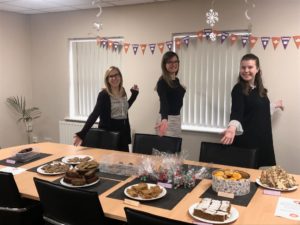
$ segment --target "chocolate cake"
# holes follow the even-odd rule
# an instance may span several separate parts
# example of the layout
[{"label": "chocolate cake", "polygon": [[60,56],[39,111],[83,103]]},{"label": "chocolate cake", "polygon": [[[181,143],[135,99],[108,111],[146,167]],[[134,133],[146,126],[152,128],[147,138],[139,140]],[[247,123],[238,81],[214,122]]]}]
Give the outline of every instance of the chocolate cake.
[{"label": "chocolate cake", "polygon": [[229,218],[230,216],[231,205],[229,201],[222,201],[216,200],[209,198],[203,198],[199,202],[194,209],[194,211],[193,215],[207,220],[217,221],[221,221],[222,222]]},{"label": "chocolate cake", "polygon": [[83,174],[84,173],[78,173],[80,172],[76,169],[74,168],[67,171],[63,179],[64,182],[70,184],[74,186],[82,186],[88,184],[90,184],[98,180],[99,178],[96,174],[96,169],[89,170]]}]

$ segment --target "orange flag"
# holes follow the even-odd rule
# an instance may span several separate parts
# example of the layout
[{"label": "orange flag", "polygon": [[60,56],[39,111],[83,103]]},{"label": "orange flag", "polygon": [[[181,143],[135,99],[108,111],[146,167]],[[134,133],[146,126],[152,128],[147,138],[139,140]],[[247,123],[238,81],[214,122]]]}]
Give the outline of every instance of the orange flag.
[{"label": "orange flag", "polygon": [[272,37],[272,42],[274,49],[275,50],[280,42],[280,37]]},{"label": "orange flag", "polygon": [[200,31],[198,32],[197,33],[197,37],[200,38],[198,39],[202,41],[203,37],[203,33],[204,32]]},{"label": "orange flag", "polygon": [[130,45],[129,43],[124,43],[124,47],[125,53],[127,53]]},{"label": "orange flag", "polygon": [[161,53],[163,53],[164,47],[164,42],[160,43],[157,44],[159,48]]},{"label": "orange flag", "polygon": [[108,48],[111,49],[112,49],[113,43],[113,41],[109,40],[108,41]]},{"label": "orange flag", "polygon": [[180,38],[176,38],[175,41],[176,47],[179,49],[181,45],[181,39]]},{"label": "orange flag", "polygon": [[250,37],[250,47],[253,48],[256,43],[258,39],[257,37],[251,36]]},{"label": "orange flag", "polygon": [[96,44],[99,46],[101,42],[101,38],[98,36],[96,39]]},{"label": "orange flag", "polygon": [[230,37],[231,45],[233,45],[237,40],[237,36],[233,34],[231,34]]},{"label": "orange flag", "polygon": [[293,36],[294,41],[297,48],[298,49],[299,49],[300,43],[300,35],[296,36]]},{"label": "orange flag", "polygon": [[140,44],[140,45],[143,55],[145,52],[147,44]]}]

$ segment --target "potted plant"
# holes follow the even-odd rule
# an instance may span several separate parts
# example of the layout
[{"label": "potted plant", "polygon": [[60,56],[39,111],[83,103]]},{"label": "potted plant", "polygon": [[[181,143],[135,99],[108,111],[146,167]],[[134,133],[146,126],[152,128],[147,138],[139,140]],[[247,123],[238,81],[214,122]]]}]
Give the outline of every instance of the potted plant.
[{"label": "potted plant", "polygon": [[32,122],[33,120],[38,118],[41,116],[41,112],[38,107],[34,107],[26,108],[26,101],[25,97],[20,97],[16,96],[15,98],[14,96],[6,99],[7,102],[10,107],[17,113],[19,117],[17,121],[18,122],[22,121],[26,129],[27,136],[28,140],[28,143],[31,143],[31,136],[33,129]]}]

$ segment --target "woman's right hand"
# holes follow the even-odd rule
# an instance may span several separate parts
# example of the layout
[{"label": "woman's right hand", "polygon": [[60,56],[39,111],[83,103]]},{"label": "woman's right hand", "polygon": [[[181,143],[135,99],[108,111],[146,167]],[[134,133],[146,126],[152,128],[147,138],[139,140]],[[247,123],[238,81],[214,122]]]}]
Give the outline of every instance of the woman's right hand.
[{"label": "woman's right hand", "polygon": [[82,140],[79,136],[75,135],[73,137],[73,145],[78,146],[80,146],[82,144]]},{"label": "woman's right hand", "polygon": [[222,144],[229,145],[233,143],[236,133],[236,127],[234,126],[229,126],[223,133],[223,138],[222,136],[221,142]]},{"label": "woman's right hand", "polygon": [[166,133],[168,126],[168,120],[166,119],[164,119],[154,127],[158,130],[158,135],[160,136],[164,136]]}]

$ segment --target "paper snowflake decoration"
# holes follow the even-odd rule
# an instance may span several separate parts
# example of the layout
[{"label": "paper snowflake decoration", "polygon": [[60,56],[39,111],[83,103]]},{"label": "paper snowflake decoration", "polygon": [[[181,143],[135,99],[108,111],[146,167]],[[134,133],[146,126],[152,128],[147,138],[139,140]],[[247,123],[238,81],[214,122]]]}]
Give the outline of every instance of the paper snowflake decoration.
[{"label": "paper snowflake decoration", "polygon": [[216,12],[212,9],[210,9],[206,14],[207,21],[206,19],[207,24],[209,24],[212,28],[215,24],[215,23],[219,21],[218,14],[218,12]]},{"label": "paper snowflake decoration", "polygon": [[212,41],[216,41],[217,36],[216,35],[214,32],[211,32],[209,36],[210,40]]}]

